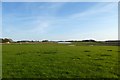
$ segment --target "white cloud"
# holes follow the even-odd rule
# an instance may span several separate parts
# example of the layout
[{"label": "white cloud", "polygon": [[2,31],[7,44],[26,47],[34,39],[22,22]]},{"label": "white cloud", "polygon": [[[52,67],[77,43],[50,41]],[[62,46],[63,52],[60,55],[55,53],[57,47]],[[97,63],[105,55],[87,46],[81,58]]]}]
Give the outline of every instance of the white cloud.
[{"label": "white cloud", "polygon": [[33,26],[33,29],[26,31],[30,33],[42,34],[46,33],[48,28],[50,27],[50,23],[46,22],[42,22],[38,23],[37,26],[36,24],[34,28]]},{"label": "white cloud", "polygon": [[94,6],[88,10],[85,11],[81,13],[82,12],[78,13],[68,16],[73,19],[76,18],[74,19],[79,18],[89,17],[90,16],[91,17],[93,15],[99,14],[107,12],[109,12],[114,9],[118,8],[117,5],[118,7],[117,3],[112,3],[106,4],[107,3],[102,4],[104,3],[100,4],[102,3],[98,4],[95,6]]}]

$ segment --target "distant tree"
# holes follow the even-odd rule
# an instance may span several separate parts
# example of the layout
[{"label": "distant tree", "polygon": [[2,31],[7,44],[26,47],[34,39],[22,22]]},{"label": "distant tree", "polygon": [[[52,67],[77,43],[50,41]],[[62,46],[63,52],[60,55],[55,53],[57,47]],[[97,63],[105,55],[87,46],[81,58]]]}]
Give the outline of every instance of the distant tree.
[{"label": "distant tree", "polygon": [[82,42],[96,42],[96,41],[91,39],[89,40],[82,40]]},{"label": "distant tree", "polygon": [[44,40],[41,42],[50,42],[48,40]]},{"label": "distant tree", "polygon": [[0,38],[0,43],[2,43],[2,38]]},{"label": "distant tree", "polygon": [[4,38],[6,39],[2,39],[2,43],[10,42],[14,42],[12,41],[14,40],[10,39]]}]

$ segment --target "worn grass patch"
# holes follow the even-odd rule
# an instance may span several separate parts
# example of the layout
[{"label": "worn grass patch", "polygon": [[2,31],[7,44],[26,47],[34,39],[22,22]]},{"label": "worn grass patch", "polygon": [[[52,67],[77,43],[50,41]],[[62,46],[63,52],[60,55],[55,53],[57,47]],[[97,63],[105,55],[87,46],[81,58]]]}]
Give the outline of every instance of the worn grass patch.
[{"label": "worn grass patch", "polygon": [[91,52],[89,50],[85,50],[84,52]]}]

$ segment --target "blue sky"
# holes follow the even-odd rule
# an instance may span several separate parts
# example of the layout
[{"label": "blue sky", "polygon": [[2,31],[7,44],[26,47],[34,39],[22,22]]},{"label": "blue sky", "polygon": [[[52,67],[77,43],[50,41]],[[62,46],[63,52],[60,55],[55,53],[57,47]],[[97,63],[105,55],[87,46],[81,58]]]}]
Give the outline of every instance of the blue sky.
[{"label": "blue sky", "polygon": [[42,40],[46,39],[51,40],[81,40],[86,39],[105,40],[118,39],[118,4],[114,2],[115,3],[111,2],[3,2],[2,5],[2,18],[3,16],[2,23],[3,28],[2,26],[3,37],[11,38],[15,40]]}]

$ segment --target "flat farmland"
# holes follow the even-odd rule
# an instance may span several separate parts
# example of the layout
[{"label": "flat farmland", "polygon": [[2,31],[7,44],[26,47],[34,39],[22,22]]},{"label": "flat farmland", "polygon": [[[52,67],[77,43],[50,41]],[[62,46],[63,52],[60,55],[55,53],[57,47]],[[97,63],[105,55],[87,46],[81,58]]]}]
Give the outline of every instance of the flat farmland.
[{"label": "flat farmland", "polygon": [[120,75],[118,72],[118,54],[120,51],[118,50],[118,46],[98,46],[100,45],[92,46],[79,46],[75,44],[66,44],[48,43],[41,43],[39,44],[3,44],[2,47],[2,72],[3,78],[118,78]]}]

